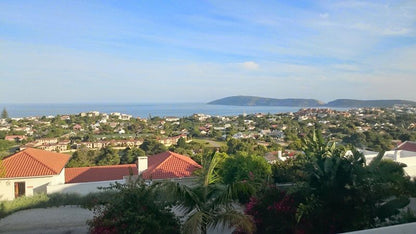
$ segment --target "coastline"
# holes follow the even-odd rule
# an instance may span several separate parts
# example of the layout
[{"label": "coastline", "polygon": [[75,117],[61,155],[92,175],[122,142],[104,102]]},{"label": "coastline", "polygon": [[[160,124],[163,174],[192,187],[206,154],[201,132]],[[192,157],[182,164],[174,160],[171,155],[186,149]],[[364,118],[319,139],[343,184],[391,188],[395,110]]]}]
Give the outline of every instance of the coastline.
[{"label": "coastline", "polygon": [[[0,104],[0,108],[6,108],[11,118],[19,118],[35,116],[49,116],[77,114],[82,112],[97,111],[104,113],[108,113],[117,112],[131,115],[137,117],[146,118],[150,116],[157,116],[162,117],[169,116],[184,117],[199,113],[216,116],[234,116],[242,114],[267,113],[271,113],[274,114],[279,113],[296,112],[300,109],[305,108],[314,108],[312,107],[307,107],[267,106],[239,106],[215,105],[204,103],[107,103],[49,103],[33,104],[29,103],[21,104],[9,104]],[[346,110],[350,108],[329,108],[336,110]],[[327,108],[325,107],[316,107],[319,108]]]}]

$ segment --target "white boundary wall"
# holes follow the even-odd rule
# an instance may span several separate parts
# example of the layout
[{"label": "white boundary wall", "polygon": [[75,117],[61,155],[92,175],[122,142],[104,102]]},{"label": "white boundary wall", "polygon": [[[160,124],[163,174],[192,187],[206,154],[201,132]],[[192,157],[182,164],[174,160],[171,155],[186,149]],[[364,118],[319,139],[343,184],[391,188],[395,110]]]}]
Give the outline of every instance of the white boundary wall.
[{"label": "white boundary wall", "polygon": [[51,185],[47,186],[47,194],[58,193],[76,193],[81,195],[85,195],[89,193],[98,192],[103,191],[98,189],[100,188],[98,187],[108,187],[112,184],[115,184],[115,182],[124,183],[124,180],[114,180],[110,181],[91,182],[85,183],[75,183],[56,185]]},{"label": "white boundary wall", "polygon": [[350,234],[391,234],[395,233],[400,234],[412,234],[416,233],[416,222],[412,222],[414,223],[410,223],[404,224],[378,228],[363,230],[352,232],[347,232]]}]

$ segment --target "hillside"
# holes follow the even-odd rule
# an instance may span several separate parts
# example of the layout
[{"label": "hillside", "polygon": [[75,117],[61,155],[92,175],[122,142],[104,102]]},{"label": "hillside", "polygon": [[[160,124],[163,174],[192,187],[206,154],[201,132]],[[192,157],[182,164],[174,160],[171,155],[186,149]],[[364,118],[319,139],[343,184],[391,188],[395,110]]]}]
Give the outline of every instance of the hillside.
[{"label": "hillside", "polygon": [[344,108],[351,107],[359,108],[362,107],[390,107],[396,105],[409,105],[416,106],[416,102],[404,100],[364,100],[344,99],[338,99],[327,103],[325,106],[330,107],[346,107]]},{"label": "hillside", "polygon": [[207,104],[220,105],[224,105],[247,106],[288,106],[311,107],[315,107],[320,106],[324,103],[314,99],[295,99],[297,98],[281,99],[267,98],[251,96],[232,96],[212,101]]},{"label": "hillside", "polygon": [[293,98],[283,99],[267,98],[252,96],[231,96],[209,102],[208,104],[217,105],[223,105],[246,106],[281,106],[304,107],[327,107],[350,108],[373,107],[391,107],[395,105],[409,105],[416,106],[416,102],[412,101],[402,100],[366,100],[344,99],[337,99],[326,104],[318,100],[314,99],[301,99]]}]

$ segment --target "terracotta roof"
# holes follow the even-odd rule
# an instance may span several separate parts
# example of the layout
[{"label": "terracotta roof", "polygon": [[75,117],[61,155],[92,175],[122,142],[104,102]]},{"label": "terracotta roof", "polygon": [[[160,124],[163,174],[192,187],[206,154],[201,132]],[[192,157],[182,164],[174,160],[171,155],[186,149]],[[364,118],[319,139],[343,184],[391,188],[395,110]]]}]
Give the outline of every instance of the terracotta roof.
[{"label": "terracotta roof", "polygon": [[397,150],[404,150],[409,151],[416,152],[416,142],[408,141],[403,142],[405,143],[400,144],[397,148]]},{"label": "terracotta roof", "polygon": [[131,170],[135,176],[137,173],[137,168],[136,164],[125,164],[123,165],[101,166],[89,167],[67,168],[65,170],[65,183],[73,183],[90,182],[103,181],[118,180],[122,180],[124,176],[128,176]]},{"label": "terracotta roof", "polygon": [[[190,158],[182,155],[168,151],[148,157],[148,169],[143,172],[142,175],[144,179],[164,179],[188,177],[192,175],[193,171],[202,167]],[[102,181],[119,180],[123,179],[123,176],[127,176],[131,173],[129,167],[135,176],[138,174],[136,164],[127,164],[123,165],[103,166],[74,168],[65,168],[65,182],[68,183],[93,182]]]},{"label": "terracotta roof", "polygon": [[38,149],[28,148],[24,150],[12,155],[8,157],[3,160],[3,164],[6,172],[5,178],[22,177],[40,176],[51,175],[56,175],[60,173],[70,158],[71,156],[66,154],[62,154]]},{"label": "terracotta roof", "polygon": [[148,169],[143,172],[142,175],[144,179],[161,179],[176,178],[187,177],[192,176],[192,173],[197,169],[201,168],[201,166],[189,157],[168,151],[161,153],[148,157]]}]

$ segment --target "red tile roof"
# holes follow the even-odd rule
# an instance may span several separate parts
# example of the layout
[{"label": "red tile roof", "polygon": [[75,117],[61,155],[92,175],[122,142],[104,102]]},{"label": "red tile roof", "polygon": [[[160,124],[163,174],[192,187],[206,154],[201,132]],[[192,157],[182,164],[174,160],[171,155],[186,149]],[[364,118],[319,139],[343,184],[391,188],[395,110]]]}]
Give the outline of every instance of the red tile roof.
[{"label": "red tile roof", "polygon": [[20,140],[26,139],[26,136],[22,135],[7,135],[9,136],[5,136],[5,140],[12,141],[16,140],[16,137],[19,141]]},{"label": "red tile roof", "polygon": [[122,180],[124,176],[128,176],[130,174],[130,170],[135,175],[137,175],[137,168],[136,164],[125,164],[123,165],[101,166],[90,167],[68,168],[65,169],[65,183],[75,183],[88,182],[103,181],[118,180]]},{"label": "red tile roof", "polygon": [[60,173],[66,164],[69,160],[71,156],[66,154],[51,152],[38,149],[28,148],[24,150],[3,159],[3,163],[6,173],[5,178],[22,177],[40,176],[51,175],[56,175]]},{"label": "red tile roof", "polygon": [[197,169],[201,168],[201,166],[189,157],[168,151],[161,153],[148,157],[148,169],[141,174],[144,179],[161,179],[176,178],[187,177],[192,176],[192,173]]},{"label": "red tile roof", "polygon": [[[193,171],[202,167],[190,158],[182,155],[168,151],[148,157],[148,169],[143,172],[142,175],[144,179],[160,179],[179,178],[192,176]],[[134,175],[138,174],[136,164],[127,164],[123,165],[103,166],[74,168],[65,168],[65,182],[68,183],[93,182],[100,181],[121,180],[124,176],[128,176],[130,173],[130,167]]]},{"label": "red tile roof", "polygon": [[397,148],[397,150],[404,150],[409,151],[416,152],[416,142],[408,141],[403,142],[405,143],[400,144]]}]

